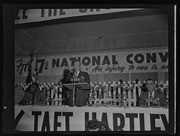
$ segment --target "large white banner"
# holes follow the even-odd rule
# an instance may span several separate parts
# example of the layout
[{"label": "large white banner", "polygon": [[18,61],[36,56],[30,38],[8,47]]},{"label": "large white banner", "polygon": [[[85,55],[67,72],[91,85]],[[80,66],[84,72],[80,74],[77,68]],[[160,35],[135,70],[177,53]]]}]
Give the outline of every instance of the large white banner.
[{"label": "large white banner", "polygon": [[[132,51],[116,52],[102,53],[80,54],[74,55],[52,56],[42,56],[38,58],[38,62],[39,76],[46,76],[63,75],[63,71],[66,69],[72,70],[72,65],[74,60],[80,60],[81,62],[82,71],[86,71],[90,74],[101,74],[122,73],[137,73],[158,72],[168,72],[168,49],[153,49],[151,50],[142,50]],[[28,68],[29,64],[32,64],[32,70],[34,69],[36,60],[34,57],[33,59],[25,57],[16,57],[15,60],[15,76],[27,76],[28,74]]]},{"label": "large white banner", "polygon": [[26,23],[36,22],[50,20],[63,18],[72,17],[80,16],[91,15],[105,14],[110,13],[123,12],[125,11],[138,10],[138,8],[132,9],[127,8],[129,9],[124,8],[120,9],[87,9],[84,8],[80,9],[20,9],[16,11],[15,24],[19,24]]},{"label": "large white banner", "polygon": [[85,126],[89,120],[94,119],[107,123],[109,127],[112,131],[164,131],[168,129],[169,121],[169,114],[168,109],[164,108],[135,108],[131,107],[129,108],[97,107],[99,108],[93,107],[83,107],[79,108],[75,107],[69,107],[47,106],[15,106],[15,116],[16,130],[23,131],[85,131]]}]

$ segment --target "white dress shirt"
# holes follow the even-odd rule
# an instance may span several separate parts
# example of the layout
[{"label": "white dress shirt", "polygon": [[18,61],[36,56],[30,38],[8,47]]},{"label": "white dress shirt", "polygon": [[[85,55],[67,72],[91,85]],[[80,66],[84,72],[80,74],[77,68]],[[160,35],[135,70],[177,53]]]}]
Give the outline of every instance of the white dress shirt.
[{"label": "white dress shirt", "polygon": [[75,76],[78,77],[80,71],[76,71],[78,72],[75,72]]}]

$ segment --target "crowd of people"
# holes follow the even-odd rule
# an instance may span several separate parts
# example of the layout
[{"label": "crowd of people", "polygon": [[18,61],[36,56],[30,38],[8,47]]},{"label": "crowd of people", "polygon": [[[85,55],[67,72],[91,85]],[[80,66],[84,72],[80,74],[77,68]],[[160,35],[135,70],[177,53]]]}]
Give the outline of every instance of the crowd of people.
[{"label": "crowd of people", "polygon": [[[165,84],[162,81],[158,82],[152,79],[147,79],[146,81],[142,82],[138,80],[132,82],[128,81],[127,83],[121,79],[119,81],[111,83],[112,82],[104,83],[94,83],[90,82],[89,73],[81,71],[81,64],[78,60],[74,62],[72,71],[66,70],[64,72],[63,79],[59,83],[55,84],[54,83],[50,84],[39,84],[36,82],[32,82],[22,87],[21,85],[16,85],[15,92],[15,104],[24,105],[64,105],[80,107],[87,106],[94,106],[96,107],[103,106],[107,107],[110,106],[117,107],[115,106],[122,107],[131,106],[132,98],[135,106],[168,106],[168,80]],[[73,91],[67,88],[64,84],[69,83],[82,83],[85,82],[91,85],[91,89],[87,89],[76,87],[74,87]]]},{"label": "crowd of people", "polygon": [[[127,83],[121,80],[117,82],[109,83],[111,82],[105,83],[107,82],[101,83],[90,83],[92,87],[92,88],[89,93],[89,98],[88,102],[85,106],[107,106],[117,106],[121,107],[126,103],[122,101],[125,99],[129,99],[126,97],[128,97],[127,93],[131,91],[136,87],[139,89],[134,91],[138,92],[140,88],[141,93],[137,99],[138,102],[136,106],[139,106],[144,105],[148,106],[148,103],[151,102],[146,100],[148,96],[148,90],[155,90],[155,94],[154,92],[153,95],[156,99],[152,101],[152,103],[159,100],[161,102],[161,96],[163,99],[163,104],[159,103],[159,105],[165,106],[168,102],[168,81],[164,83],[162,81],[158,82],[150,79],[145,82],[136,81],[131,83],[132,82],[127,82]],[[15,89],[15,104],[26,105],[30,104],[45,105],[55,105],[55,101],[59,100],[59,102],[57,105],[69,105],[68,96],[70,94],[63,95],[64,91],[69,92],[67,91],[62,89],[62,83],[58,84],[51,83],[47,83],[41,84],[33,83],[28,85],[24,84],[16,84]],[[120,91],[120,94],[117,92]],[[156,97],[160,97],[160,98],[156,98]]]}]

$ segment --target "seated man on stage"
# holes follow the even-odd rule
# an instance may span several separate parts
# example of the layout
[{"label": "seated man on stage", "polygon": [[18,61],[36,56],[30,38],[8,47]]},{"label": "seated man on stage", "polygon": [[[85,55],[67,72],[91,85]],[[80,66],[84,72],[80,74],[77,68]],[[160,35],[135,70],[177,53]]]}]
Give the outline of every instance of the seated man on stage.
[{"label": "seated man on stage", "polygon": [[[80,61],[75,61],[74,64],[74,70],[72,74],[71,82],[73,83],[74,82],[88,82],[86,83],[90,84],[90,81],[89,74],[86,72],[81,71],[81,65]],[[80,107],[85,106],[89,99],[89,94],[90,90],[84,90],[77,88],[76,87],[75,100],[75,106]],[[72,91],[70,91],[69,102],[69,106],[72,106],[73,104],[73,95]]]},{"label": "seated man on stage", "polygon": [[43,90],[42,92],[39,88],[39,87],[38,83],[34,82],[26,89],[25,94],[23,98],[18,104],[21,105],[46,105],[46,91]]},{"label": "seated man on stage", "polygon": [[155,81],[151,79],[147,79],[146,82],[146,86],[148,90],[148,91],[143,93],[140,95],[139,106],[167,106],[166,98],[165,95],[158,90],[155,89]]}]

